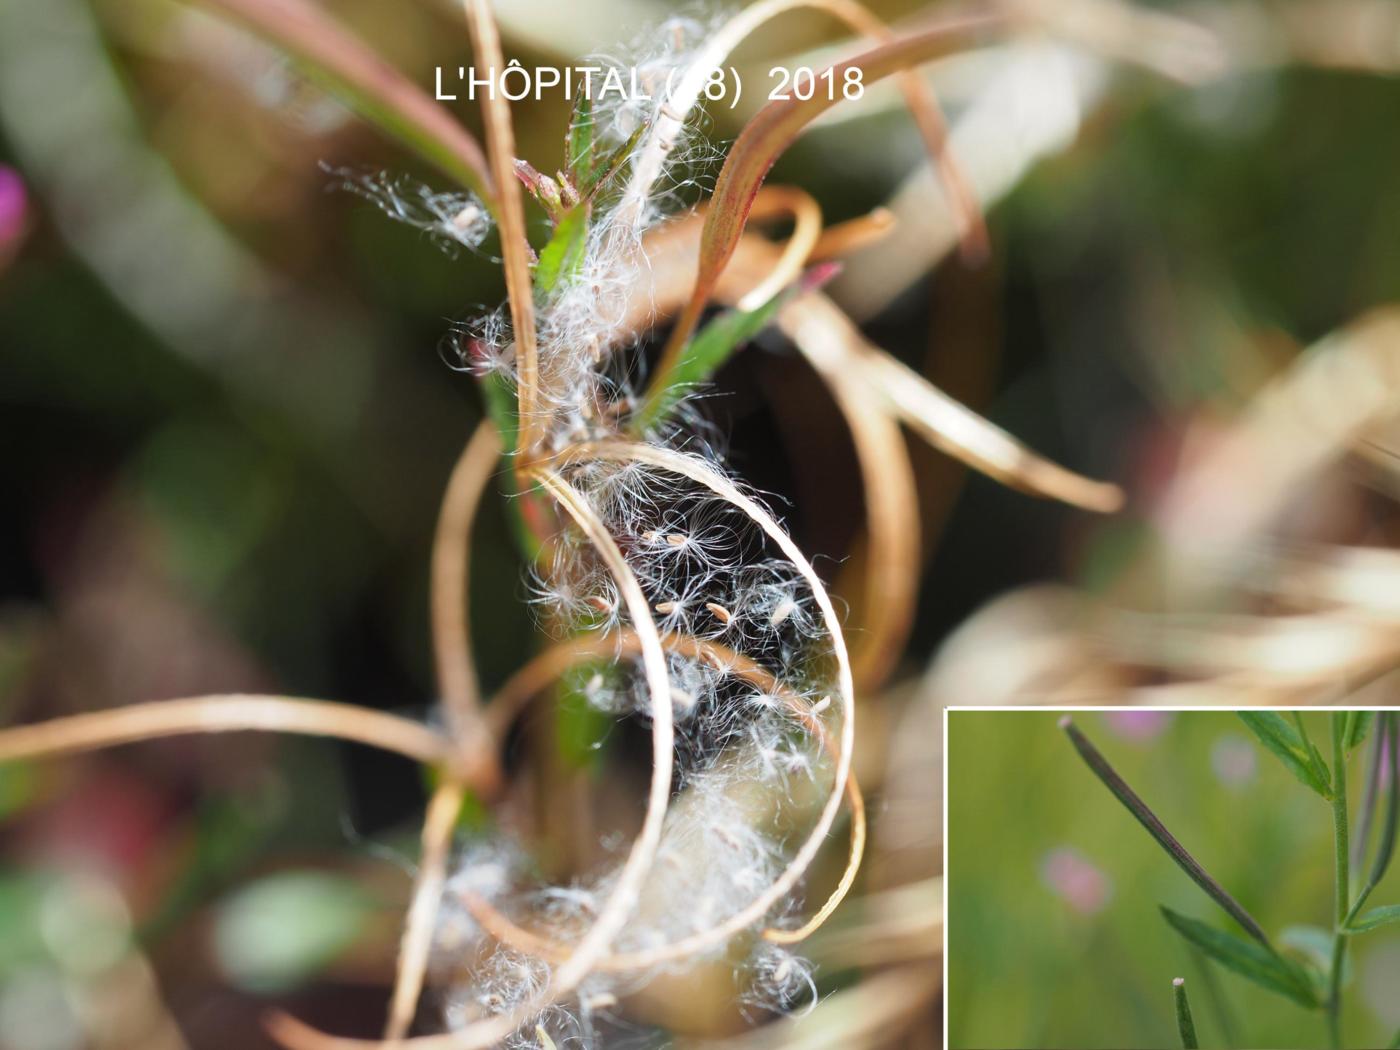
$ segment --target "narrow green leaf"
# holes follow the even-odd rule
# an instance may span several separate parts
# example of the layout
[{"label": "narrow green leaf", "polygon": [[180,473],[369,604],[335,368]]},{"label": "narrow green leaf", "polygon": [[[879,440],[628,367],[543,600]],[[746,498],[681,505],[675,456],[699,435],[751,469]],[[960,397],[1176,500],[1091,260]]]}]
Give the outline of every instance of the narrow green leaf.
[{"label": "narrow green leaf", "polygon": [[588,206],[580,205],[565,212],[556,226],[549,242],[541,249],[534,273],[534,285],[538,296],[545,297],[578,272],[584,256],[588,223]]},{"label": "narrow green leaf", "polygon": [[416,151],[419,155],[478,194],[493,209],[495,199],[484,156],[474,137],[417,84],[388,64],[316,4],[301,0],[206,0],[211,7],[228,13],[298,60],[307,73],[357,113]]},{"label": "narrow green leaf", "polygon": [[1374,908],[1352,921],[1344,928],[1344,932],[1353,934],[1367,932],[1386,925],[1400,921],[1400,904],[1393,904]]},{"label": "narrow green leaf", "polygon": [[606,184],[632,154],[649,125],[641,123],[622,144],[590,166],[586,166],[579,176],[579,190],[586,199]]},{"label": "narrow green leaf", "polygon": [[1294,724],[1307,752],[1313,769],[1322,781],[1328,784],[1329,796],[1332,788],[1330,776],[1327,765],[1319,749],[1313,742],[1308,733],[1306,725],[1300,712],[1294,711],[1292,715]]},{"label": "narrow green leaf", "polygon": [[1067,715],[1059,723],[1087,765],[1195,883],[1233,918],[1256,940],[1272,952],[1268,939],[1259,923],[1210,875],[1166,828],[1158,817],[1126,783],[1091,742],[1079,731]]},{"label": "narrow green leaf", "polygon": [[284,871],[269,875],[238,890],[217,908],[214,919],[213,943],[216,956],[224,972],[240,987],[260,992],[284,991],[315,975],[353,944],[377,910],[377,903],[351,878],[314,871]]},{"label": "narrow green leaf", "polygon": [[1312,983],[1302,968],[1279,955],[1273,950],[1187,917],[1161,905],[1160,910],[1168,923],[1187,940],[1199,947],[1219,963],[1265,988],[1276,992],[1307,1008],[1318,1008],[1319,1001]]},{"label": "narrow green leaf", "polygon": [[780,293],[753,311],[730,310],[714,318],[696,336],[666,375],[658,375],[649,388],[650,393],[633,418],[632,429],[637,433],[644,433],[665,421],[675,407],[695,386],[708,380],[724,363],[740,345],[751,339],[769,323],[787,297],[785,293]]},{"label": "narrow green leaf", "polygon": [[1295,776],[1301,782],[1325,799],[1330,799],[1331,793],[1330,779],[1324,763],[1314,749],[1309,746],[1300,733],[1279,714],[1272,712],[1241,711],[1236,714],[1267,749],[1274,753]]},{"label": "narrow green leaf", "polygon": [[588,92],[581,89],[575,101],[566,142],[566,169],[580,185],[591,171],[595,137],[595,118],[592,111],[592,101]]},{"label": "narrow green leaf", "polygon": [[1199,1044],[1197,1038],[1193,1019],[1185,986],[1185,979],[1178,977],[1173,980],[1173,985],[1178,1032],[1183,1050],[1198,1050]]}]

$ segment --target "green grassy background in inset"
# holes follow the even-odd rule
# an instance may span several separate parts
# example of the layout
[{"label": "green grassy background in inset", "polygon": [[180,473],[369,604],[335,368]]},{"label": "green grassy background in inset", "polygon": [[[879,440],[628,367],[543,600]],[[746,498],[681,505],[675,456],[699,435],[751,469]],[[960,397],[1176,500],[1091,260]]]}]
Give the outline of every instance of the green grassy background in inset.
[{"label": "green grassy background in inset", "polygon": [[[1174,863],[1084,765],[1057,724],[1060,712],[950,711],[948,729],[948,988],[949,1047],[1174,1047],[1178,1045],[1171,980],[1186,977],[1202,1046],[1223,1046],[1220,1027],[1186,943],[1167,927],[1158,910],[1159,903],[1233,933],[1239,929]],[[1074,714],[1075,721],[1196,858],[1256,917],[1276,942],[1291,925],[1330,927],[1333,904],[1332,827],[1328,804],[1305,788],[1228,712],[1165,712],[1157,734],[1133,740],[1104,712]],[[1396,1029],[1399,997],[1384,990],[1400,986],[1400,928],[1391,927],[1352,940],[1352,977],[1343,994],[1346,1046],[1384,1046]],[[1242,1046],[1299,1047],[1327,1045],[1324,1018],[1216,967]],[[1107,877],[1113,892],[1099,911],[1079,910],[1044,881],[1041,867],[1052,850],[1073,848]],[[1211,752],[1223,746],[1239,757],[1243,745],[1254,750],[1254,773],[1246,782],[1231,784],[1216,771]],[[1362,793],[1363,750],[1349,764],[1353,825]],[[1368,904],[1400,902],[1400,880],[1391,870]],[[1329,754],[1327,714],[1303,715],[1314,741]]]}]

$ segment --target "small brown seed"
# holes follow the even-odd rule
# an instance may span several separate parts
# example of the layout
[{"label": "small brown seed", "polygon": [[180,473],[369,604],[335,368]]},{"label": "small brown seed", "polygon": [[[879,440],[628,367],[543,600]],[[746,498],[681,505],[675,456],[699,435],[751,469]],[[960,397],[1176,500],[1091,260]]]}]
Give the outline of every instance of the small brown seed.
[{"label": "small brown seed", "polygon": [[656,612],[662,615],[669,615],[676,611],[678,606],[675,602],[669,601],[664,601],[657,604],[654,608]]},{"label": "small brown seed", "polygon": [[682,534],[671,533],[666,536],[666,541],[671,547],[676,548],[684,546],[688,539]]},{"label": "small brown seed", "polygon": [[732,619],[732,614],[724,607],[716,603],[711,602],[707,602],[704,607],[717,619],[724,625],[728,625]]}]

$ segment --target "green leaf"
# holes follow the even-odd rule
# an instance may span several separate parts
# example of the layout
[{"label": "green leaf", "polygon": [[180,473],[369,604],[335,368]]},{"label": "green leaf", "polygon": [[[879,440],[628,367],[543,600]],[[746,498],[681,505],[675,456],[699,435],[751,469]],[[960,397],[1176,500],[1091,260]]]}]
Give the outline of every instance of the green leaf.
[{"label": "green leaf", "polygon": [[298,60],[307,73],[353,110],[394,137],[490,203],[494,198],[484,156],[474,137],[416,83],[389,65],[317,5],[303,0],[208,0],[210,6],[228,13]]},{"label": "green leaf", "polygon": [[565,212],[557,224],[550,240],[540,252],[539,259],[534,271],[534,282],[537,295],[543,299],[577,273],[584,257],[589,211],[587,205],[580,205]]},{"label": "green leaf", "polygon": [[1344,928],[1345,932],[1353,934],[1367,932],[1386,925],[1400,921],[1400,904],[1382,906],[1372,909],[1350,923]]},{"label": "green leaf", "polygon": [[579,664],[562,677],[556,691],[556,738],[560,756],[569,767],[598,771],[604,753],[603,748],[612,726],[612,718],[589,699],[590,688],[617,688],[616,667],[608,660],[596,660]]},{"label": "green leaf", "polygon": [[1305,1007],[1317,1008],[1320,1004],[1312,982],[1302,968],[1264,946],[1217,929],[1161,906],[1160,910],[1168,923],[1187,940],[1199,947],[1219,963],[1265,988],[1280,994]]},{"label": "green leaf", "polygon": [[663,423],[675,407],[695,386],[708,380],[728,359],[738,346],[751,339],[769,323],[787,297],[785,293],[780,293],[753,311],[730,310],[714,318],[696,336],[666,375],[658,375],[651,385],[649,394],[633,418],[632,429],[637,433],[643,433]]},{"label": "green leaf", "polygon": [[579,192],[586,198],[590,197],[595,191],[602,188],[630,157],[649,125],[643,123],[638,125],[625,142],[579,174]]},{"label": "green leaf", "polygon": [[1183,1050],[1198,1050],[1199,1045],[1183,977],[1176,978],[1173,982],[1178,1032]]},{"label": "green leaf", "polygon": [[1273,712],[1241,712],[1236,714],[1259,740],[1287,766],[1297,779],[1325,799],[1331,799],[1330,779],[1325,765],[1314,749],[1310,747],[1301,734],[1280,715]]},{"label": "green leaf", "polygon": [[595,136],[595,118],[592,111],[592,102],[588,91],[580,90],[575,102],[566,141],[566,166],[568,171],[578,182],[582,182],[591,171]]},{"label": "green leaf", "polygon": [[215,953],[224,972],[240,987],[261,993],[292,987],[323,969],[359,937],[377,904],[354,882],[342,876],[316,872],[277,872],[243,888],[218,908],[214,928]]},{"label": "green leaf", "polygon": [[[1292,949],[1293,953],[1284,957],[1300,963],[1311,979],[1320,1000],[1326,1000],[1328,979],[1334,947],[1335,935],[1331,928],[1303,925],[1286,927],[1279,935],[1278,942],[1283,948]],[[1342,962],[1342,982],[1350,981],[1351,959],[1345,955]]]}]

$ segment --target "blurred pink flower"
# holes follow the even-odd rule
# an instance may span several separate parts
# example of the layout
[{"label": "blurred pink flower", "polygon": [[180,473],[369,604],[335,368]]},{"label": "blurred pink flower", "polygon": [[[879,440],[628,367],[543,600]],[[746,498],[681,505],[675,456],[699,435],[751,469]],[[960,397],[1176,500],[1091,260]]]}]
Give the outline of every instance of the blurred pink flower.
[{"label": "blurred pink flower", "polygon": [[1047,853],[1041,864],[1040,875],[1047,887],[1080,914],[1091,915],[1103,909],[1112,897],[1113,887],[1109,878],[1083,854],[1071,847],[1061,847]]},{"label": "blurred pink flower", "polygon": [[1103,717],[1110,730],[1122,739],[1137,742],[1146,742],[1152,740],[1167,728],[1173,717],[1171,713],[1158,710],[1144,709],[1142,710],[1126,710],[1105,712]]},{"label": "blurred pink flower", "polygon": [[1218,780],[1227,787],[1239,788],[1253,781],[1257,772],[1257,755],[1255,747],[1248,739],[1238,734],[1224,734],[1214,742],[1211,752],[1211,766]]},{"label": "blurred pink flower", "polygon": [[18,240],[25,227],[28,210],[28,193],[17,171],[5,165],[0,165],[0,249],[4,249]]}]

